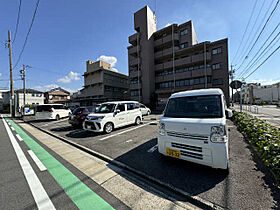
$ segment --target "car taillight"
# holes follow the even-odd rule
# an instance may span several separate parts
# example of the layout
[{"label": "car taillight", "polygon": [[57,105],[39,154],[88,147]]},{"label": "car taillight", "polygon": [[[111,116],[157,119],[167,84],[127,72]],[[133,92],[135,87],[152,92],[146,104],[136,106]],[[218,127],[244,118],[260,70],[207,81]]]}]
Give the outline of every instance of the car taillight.
[{"label": "car taillight", "polygon": [[84,115],[82,114],[78,114],[77,117],[78,118],[82,117]]}]

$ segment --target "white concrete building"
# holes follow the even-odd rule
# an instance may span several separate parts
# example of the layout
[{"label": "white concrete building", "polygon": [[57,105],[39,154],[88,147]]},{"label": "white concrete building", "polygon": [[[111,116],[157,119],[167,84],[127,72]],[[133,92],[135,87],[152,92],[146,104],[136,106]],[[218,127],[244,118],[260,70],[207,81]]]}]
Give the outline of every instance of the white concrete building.
[{"label": "white concrete building", "polygon": [[267,104],[278,104],[280,100],[280,83],[278,83],[271,85],[261,85],[260,83],[256,83],[254,84],[248,84],[246,87],[242,88],[242,99],[243,103],[248,104],[260,104],[263,102]]},{"label": "white concrete building", "polygon": [[[44,94],[43,92],[32,89],[26,89],[26,95],[25,104],[28,105],[39,105],[44,104]],[[20,89],[15,91],[15,101],[16,99],[15,105],[16,103],[16,108],[22,107],[24,102],[24,96],[23,89]]]}]

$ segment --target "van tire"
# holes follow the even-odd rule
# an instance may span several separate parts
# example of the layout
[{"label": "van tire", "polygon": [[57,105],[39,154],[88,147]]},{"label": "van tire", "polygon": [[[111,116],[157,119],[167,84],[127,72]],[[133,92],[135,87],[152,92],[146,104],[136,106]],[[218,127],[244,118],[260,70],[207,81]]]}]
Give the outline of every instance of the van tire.
[{"label": "van tire", "polygon": [[135,121],[135,125],[139,125],[141,122],[141,118],[140,117],[136,117]]},{"label": "van tire", "polygon": [[108,134],[112,132],[114,128],[113,123],[109,122],[105,124],[104,127],[104,131],[107,135]]},{"label": "van tire", "polygon": [[58,115],[56,115],[56,119],[55,117],[56,121],[60,120],[60,116]]}]

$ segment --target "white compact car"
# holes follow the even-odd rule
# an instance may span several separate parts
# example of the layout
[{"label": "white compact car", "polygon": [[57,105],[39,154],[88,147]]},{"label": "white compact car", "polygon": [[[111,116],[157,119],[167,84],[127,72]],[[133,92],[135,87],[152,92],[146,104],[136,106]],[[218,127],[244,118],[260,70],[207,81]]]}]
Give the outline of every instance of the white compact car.
[{"label": "white compact car", "polygon": [[226,117],[232,117],[232,111],[227,109],[226,102],[223,92],[219,89],[202,89],[200,90],[186,91],[172,94],[167,103],[163,116],[160,120],[158,138],[158,151],[164,155],[170,156],[205,165],[215,168],[228,169],[229,156],[228,151],[228,131],[226,123]]},{"label": "white compact car", "polygon": [[151,110],[149,108],[142,104],[140,104],[141,112],[143,116],[146,115],[150,115],[151,114]]},{"label": "white compact car", "polygon": [[43,104],[45,105],[40,105],[36,106],[36,110],[35,117],[36,120],[44,120],[53,119],[58,120],[61,118],[67,117],[71,114],[71,110],[62,104]]},{"label": "white compact car", "polygon": [[110,102],[102,103],[96,112],[88,115],[83,125],[83,129],[91,131],[98,132],[112,133],[113,129],[128,125],[133,124],[139,125],[142,120],[142,116],[139,103],[134,101],[120,101],[116,102]]}]

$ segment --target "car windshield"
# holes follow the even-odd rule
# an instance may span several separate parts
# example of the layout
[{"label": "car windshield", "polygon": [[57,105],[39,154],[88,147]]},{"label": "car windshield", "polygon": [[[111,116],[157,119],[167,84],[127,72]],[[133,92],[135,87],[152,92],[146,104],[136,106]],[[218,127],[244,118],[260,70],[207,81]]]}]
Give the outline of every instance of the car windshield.
[{"label": "car windshield", "polygon": [[110,113],[114,112],[115,106],[115,104],[102,104],[98,109],[96,112],[97,113]]},{"label": "car windshield", "polygon": [[83,113],[81,112],[85,109],[83,108],[77,108],[73,111],[73,115]]},{"label": "car windshield", "polygon": [[219,95],[212,95],[208,96],[191,96],[187,97],[171,98],[168,102],[165,112],[164,116],[166,117],[183,118],[220,118],[224,115],[222,113],[221,96]]}]

